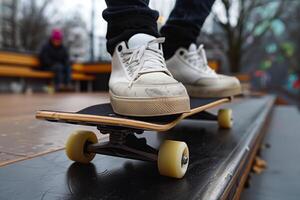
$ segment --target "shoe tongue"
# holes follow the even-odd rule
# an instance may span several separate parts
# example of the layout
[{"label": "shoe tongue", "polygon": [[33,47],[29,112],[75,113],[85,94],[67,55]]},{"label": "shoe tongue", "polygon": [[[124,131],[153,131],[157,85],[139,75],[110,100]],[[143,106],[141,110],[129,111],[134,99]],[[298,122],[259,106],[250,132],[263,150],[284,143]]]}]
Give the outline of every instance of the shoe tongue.
[{"label": "shoe tongue", "polygon": [[[131,37],[128,41],[128,47],[131,49],[138,48],[143,45],[145,45],[149,42],[157,38],[154,38],[156,37],[146,34],[139,33],[141,34],[136,34]],[[155,47],[155,45],[158,49],[158,44],[154,44],[151,46]]]},{"label": "shoe tongue", "polygon": [[188,51],[191,52],[193,52],[197,50],[197,48],[196,44],[192,43],[189,47]]}]

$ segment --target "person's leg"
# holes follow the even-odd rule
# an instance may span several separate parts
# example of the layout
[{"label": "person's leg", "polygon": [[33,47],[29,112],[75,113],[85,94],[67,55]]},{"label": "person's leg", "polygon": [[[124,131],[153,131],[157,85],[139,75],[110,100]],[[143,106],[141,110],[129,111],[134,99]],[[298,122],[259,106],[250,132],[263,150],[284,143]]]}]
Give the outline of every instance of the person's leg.
[{"label": "person's leg", "polygon": [[72,69],[70,65],[63,65],[63,82],[66,86],[70,86],[71,79]]},{"label": "person's leg", "polygon": [[166,65],[176,80],[182,82],[185,86],[190,96],[195,97],[220,97],[236,95],[240,93],[241,89],[239,81],[234,77],[226,76],[217,74],[209,67],[203,45],[197,46],[196,41],[202,27],[202,26],[210,12],[213,4],[215,0],[177,0],[175,7],[170,16],[165,26],[162,27],[161,34],[166,37],[166,41],[164,44],[164,54],[166,61]]},{"label": "person's leg", "polygon": [[164,55],[166,59],[170,58],[179,47],[183,47],[188,48],[191,43],[195,43],[197,38],[204,23],[208,15],[210,14],[212,6],[216,0],[177,0],[175,6],[168,19],[166,23],[161,29],[161,35],[166,38],[164,45],[163,43],[164,49]]},{"label": "person's leg", "polygon": [[107,8],[103,12],[103,17],[108,23],[106,38],[107,38],[107,48],[108,52],[112,55],[116,45],[123,41],[126,41],[134,35],[140,33],[144,33],[156,37],[160,36],[157,29],[157,20],[159,15],[157,11],[153,10],[148,7],[149,0],[106,0]]},{"label": "person's leg", "polygon": [[59,64],[54,64],[56,65],[51,66],[51,70],[54,74],[54,80],[55,88],[56,90],[60,89],[61,85],[62,87],[64,74],[63,69],[63,65]]},{"label": "person's leg", "polygon": [[157,24],[158,12],[151,10],[148,6],[149,0],[106,0],[108,8],[103,13],[104,19],[108,22],[107,39],[107,48],[112,57],[112,71],[110,76],[109,85],[110,102],[114,111],[119,114],[137,116],[152,116],[174,114],[190,111],[189,97],[184,86],[174,79],[166,67],[162,49],[163,38],[158,38]]}]

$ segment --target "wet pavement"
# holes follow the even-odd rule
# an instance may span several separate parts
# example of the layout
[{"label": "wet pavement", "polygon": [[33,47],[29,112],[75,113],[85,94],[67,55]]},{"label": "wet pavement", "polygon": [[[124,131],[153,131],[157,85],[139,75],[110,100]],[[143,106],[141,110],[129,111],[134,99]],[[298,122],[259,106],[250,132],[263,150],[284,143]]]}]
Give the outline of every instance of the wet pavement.
[{"label": "wet pavement", "polygon": [[267,148],[262,148],[260,157],[267,162],[267,168],[260,174],[251,174],[249,183],[249,187],[245,189],[241,197],[245,200],[280,200],[284,199],[293,200],[298,200],[300,196],[299,183],[300,167],[300,150],[299,146],[300,136],[300,113],[295,106],[277,106],[274,110],[269,128],[268,128],[266,137],[263,142]]},{"label": "wet pavement", "polygon": [[[109,101],[107,93],[69,93],[67,94],[54,94],[14,95],[0,95],[0,165],[2,165],[13,160],[26,158],[33,155],[58,149],[63,148],[68,135],[73,131],[83,128],[82,126],[77,126],[66,124],[61,124],[51,123],[35,119],[35,111],[42,109],[69,111],[77,111],[85,107],[95,104],[103,103]],[[94,127],[84,127],[84,129],[92,130],[96,130]]]}]

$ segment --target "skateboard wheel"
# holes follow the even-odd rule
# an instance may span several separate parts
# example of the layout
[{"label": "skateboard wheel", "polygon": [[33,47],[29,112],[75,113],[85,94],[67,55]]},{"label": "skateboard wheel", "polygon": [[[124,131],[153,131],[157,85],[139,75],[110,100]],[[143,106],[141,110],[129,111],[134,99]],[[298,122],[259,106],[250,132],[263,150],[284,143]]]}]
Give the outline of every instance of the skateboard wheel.
[{"label": "skateboard wheel", "polygon": [[174,178],[182,178],[185,174],[187,170],[189,161],[189,152],[187,144],[184,142],[168,140],[165,140],[160,147],[158,155],[158,169],[160,174],[166,176]]},{"label": "skateboard wheel", "polygon": [[66,144],[66,154],[70,160],[77,162],[84,163],[88,163],[95,157],[95,153],[87,153],[85,150],[86,146],[88,143],[93,144],[97,143],[98,141],[96,134],[90,131],[77,131],[73,133],[69,136],[69,137]]},{"label": "skateboard wheel", "polygon": [[232,127],[233,123],[232,114],[232,110],[230,109],[220,109],[218,112],[218,124],[220,128],[230,129]]}]

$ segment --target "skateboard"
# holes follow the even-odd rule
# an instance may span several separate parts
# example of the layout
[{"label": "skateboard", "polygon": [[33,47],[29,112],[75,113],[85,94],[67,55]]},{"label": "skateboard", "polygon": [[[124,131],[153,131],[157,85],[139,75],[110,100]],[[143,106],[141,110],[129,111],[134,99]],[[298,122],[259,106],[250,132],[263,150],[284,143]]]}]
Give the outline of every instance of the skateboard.
[{"label": "skateboard", "polygon": [[99,131],[103,134],[109,134],[109,142],[98,142],[96,134],[90,131],[77,131],[69,136],[66,145],[66,153],[69,159],[76,162],[85,163],[89,163],[95,156],[95,154],[100,154],[121,157],[153,162],[157,162],[159,174],[175,178],[182,178],[187,170],[189,159],[189,152],[187,144],[181,141],[167,140],[163,141],[158,150],[147,144],[145,138],[138,138],[136,134],[141,134],[145,131],[155,131],[159,133],[167,131],[174,127],[184,119],[204,120],[217,121],[220,128],[232,128],[232,111],[229,109],[220,109],[216,115],[206,110],[231,101],[232,97],[225,98],[195,99],[190,99],[191,107],[190,111],[184,113],[171,115],[152,117],[139,117],[125,116],[114,113],[113,109],[109,103],[96,105],[85,108],[77,112],[68,112],[45,110],[37,111],[36,118],[53,122],[58,122],[90,126],[96,126]]}]

